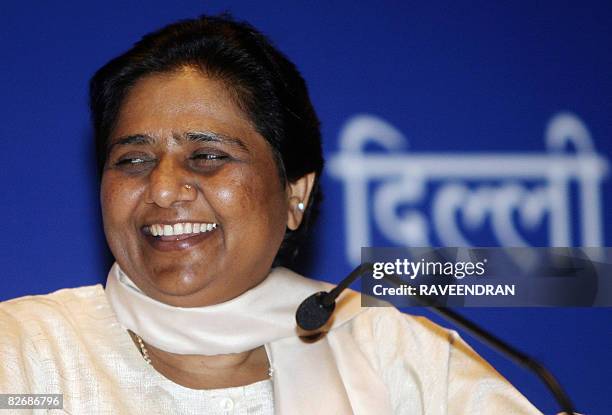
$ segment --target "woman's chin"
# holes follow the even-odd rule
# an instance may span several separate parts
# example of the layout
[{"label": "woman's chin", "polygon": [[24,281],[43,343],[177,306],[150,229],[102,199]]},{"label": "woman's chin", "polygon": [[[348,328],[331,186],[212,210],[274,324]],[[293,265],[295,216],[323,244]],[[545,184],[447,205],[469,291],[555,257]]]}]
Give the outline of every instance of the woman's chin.
[{"label": "woman's chin", "polygon": [[155,292],[146,293],[159,301],[175,306],[184,307],[189,307],[202,306],[206,303],[215,300],[212,298],[207,298],[214,294],[207,288],[212,281],[212,279],[201,275],[197,276],[190,274],[178,273],[180,274],[170,273],[157,273],[150,281],[151,286]]}]

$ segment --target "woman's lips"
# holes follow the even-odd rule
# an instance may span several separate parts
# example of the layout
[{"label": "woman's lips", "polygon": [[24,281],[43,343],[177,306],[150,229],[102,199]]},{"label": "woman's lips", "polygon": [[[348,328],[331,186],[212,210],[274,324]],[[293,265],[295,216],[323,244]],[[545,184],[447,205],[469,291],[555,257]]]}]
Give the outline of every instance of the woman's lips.
[{"label": "woman's lips", "polygon": [[156,237],[151,235],[145,235],[146,242],[155,249],[161,251],[175,251],[188,249],[200,243],[216,234],[217,230],[213,230],[205,233],[171,236]]},{"label": "woman's lips", "polygon": [[175,235],[169,236],[161,236],[155,237],[158,239],[162,241],[178,241],[194,237],[202,234],[195,234],[190,234]]},{"label": "woman's lips", "polygon": [[151,229],[147,226],[142,229],[145,239],[154,249],[161,251],[175,251],[188,249],[202,242],[215,234],[218,229],[216,223],[213,227],[208,227],[211,229],[197,233],[184,233],[176,235],[165,235],[155,236],[151,233]]}]

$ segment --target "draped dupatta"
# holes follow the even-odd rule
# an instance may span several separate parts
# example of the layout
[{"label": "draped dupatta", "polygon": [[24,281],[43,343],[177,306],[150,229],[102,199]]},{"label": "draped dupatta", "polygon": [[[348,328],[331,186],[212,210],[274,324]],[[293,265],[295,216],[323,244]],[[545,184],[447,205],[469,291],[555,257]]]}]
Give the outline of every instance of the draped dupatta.
[{"label": "draped dupatta", "polygon": [[106,295],[122,326],[135,332],[146,342],[171,353],[213,355],[245,352],[264,345],[273,371],[275,410],[277,414],[371,414],[384,415],[392,413],[386,388],[354,342],[344,324],[362,312],[359,293],[347,290],[338,299],[333,319],[326,327],[326,331],[317,341],[306,341],[299,336],[295,320],[295,310],[304,299],[315,292],[330,289],[330,284],[305,278],[285,268],[274,268],[263,282],[237,297],[226,302],[210,306],[190,308],[174,307],[155,300],[144,294],[115,263],[109,273],[106,288]]}]

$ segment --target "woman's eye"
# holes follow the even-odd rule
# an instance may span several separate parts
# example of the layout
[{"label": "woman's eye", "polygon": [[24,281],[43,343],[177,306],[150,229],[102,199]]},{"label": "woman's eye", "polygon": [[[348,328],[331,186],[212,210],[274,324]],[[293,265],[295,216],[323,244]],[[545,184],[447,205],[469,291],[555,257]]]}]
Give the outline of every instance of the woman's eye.
[{"label": "woman's eye", "polygon": [[200,153],[198,154],[194,154],[192,157],[193,160],[208,160],[206,161],[221,160],[227,158],[227,156],[218,154],[206,153]]},{"label": "woman's eye", "polygon": [[145,161],[145,159],[136,157],[134,158],[127,158],[119,160],[116,164],[117,165],[124,165],[137,164],[144,163]]},{"label": "woman's eye", "polygon": [[215,152],[206,151],[202,152],[195,153],[190,156],[189,160],[193,168],[198,170],[198,171],[211,173],[216,171],[224,165],[226,161],[228,161],[230,157],[227,154]]},{"label": "woman's eye", "polygon": [[195,166],[207,168],[208,169],[221,166],[229,157],[225,154],[206,152],[192,154],[190,158]]},{"label": "woman's eye", "polygon": [[147,157],[139,156],[125,156],[116,161],[114,165],[121,169],[133,171],[131,170],[139,170],[147,166],[155,160]]}]

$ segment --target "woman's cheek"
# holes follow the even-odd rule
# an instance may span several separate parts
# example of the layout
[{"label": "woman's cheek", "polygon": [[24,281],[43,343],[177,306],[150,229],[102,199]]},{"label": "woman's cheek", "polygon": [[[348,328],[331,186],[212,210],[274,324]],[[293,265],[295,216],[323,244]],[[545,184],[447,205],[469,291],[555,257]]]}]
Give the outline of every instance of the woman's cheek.
[{"label": "woman's cheek", "polygon": [[225,216],[229,212],[245,210],[252,204],[254,191],[253,186],[258,186],[258,178],[241,169],[237,169],[228,174],[218,177],[208,185],[204,184],[204,188],[208,188],[212,190],[213,200],[209,201],[214,208],[218,206],[217,212],[221,217]]},{"label": "woman's cheek", "polygon": [[[125,180],[121,180],[117,178],[110,177],[103,180],[101,190],[101,203],[103,218],[105,225],[124,227],[127,223],[134,215],[134,211],[142,193],[142,189]],[[113,228],[108,230],[114,231]]]},{"label": "woman's cheek", "polygon": [[221,186],[215,189],[214,195],[214,199],[210,203],[221,207],[224,209],[217,213],[222,214],[226,209],[230,208],[236,204],[239,199],[238,195],[239,193],[235,187],[229,186]]}]

